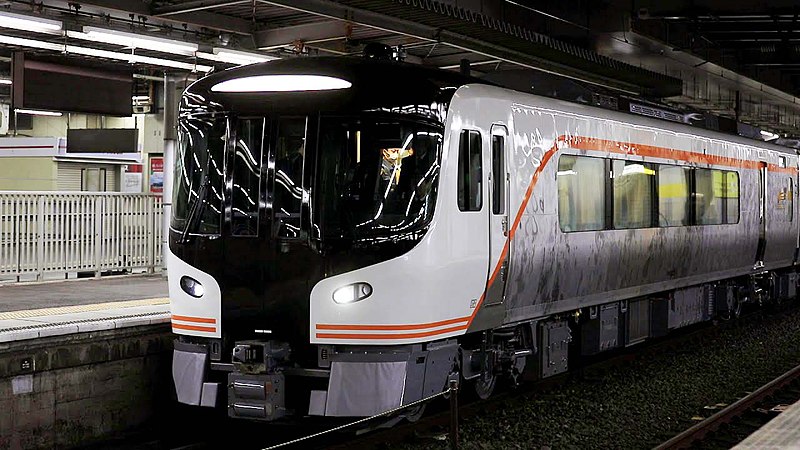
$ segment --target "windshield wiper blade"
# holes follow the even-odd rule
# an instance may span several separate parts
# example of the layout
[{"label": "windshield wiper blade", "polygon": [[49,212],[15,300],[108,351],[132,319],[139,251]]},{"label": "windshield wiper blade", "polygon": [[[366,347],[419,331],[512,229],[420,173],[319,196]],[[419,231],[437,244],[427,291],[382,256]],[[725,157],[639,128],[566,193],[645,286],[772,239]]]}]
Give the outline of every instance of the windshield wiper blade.
[{"label": "windshield wiper blade", "polygon": [[205,208],[210,182],[209,172],[210,168],[210,155],[207,155],[205,170],[203,172],[203,177],[197,192],[197,200],[193,203],[186,219],[186,224],[178,242],[183,244],[188,242],[190,233],[194,231],[196,224],[199,224],[198,218],[202,217],[203,212]]},{"label": "windshield wiper blade", "polygon": [[206,173],[197,194],[197,200],[194,202],[186,220],[186,225],[178,242],[182,244],[188,242],[189,234],[194,231],[195,225],[199,223],[197,218],[201,217],[205,208],[209,182],[209,178]]}]

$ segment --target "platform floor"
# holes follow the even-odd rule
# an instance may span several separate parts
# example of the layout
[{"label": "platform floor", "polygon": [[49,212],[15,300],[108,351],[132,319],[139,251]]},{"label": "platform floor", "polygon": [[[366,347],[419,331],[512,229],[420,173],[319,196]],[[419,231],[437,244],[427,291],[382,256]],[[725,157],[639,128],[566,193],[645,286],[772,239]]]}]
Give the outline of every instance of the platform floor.
[{"label": "platform floor", "polygon": [[740,450],[767,449],[771,450],[784,449],[800,449],[800,401],[789,407],[757,431],[749,436],[734,448]]},{"label": "platform floor", "polygon": [[170,319],[168,292],[166,279],[160,275],[144,276],[124,276],[95,279],[70,280],[0,286],[0,342],[17,341],[42,337],[83,332],[162,323],[168,323]]}]

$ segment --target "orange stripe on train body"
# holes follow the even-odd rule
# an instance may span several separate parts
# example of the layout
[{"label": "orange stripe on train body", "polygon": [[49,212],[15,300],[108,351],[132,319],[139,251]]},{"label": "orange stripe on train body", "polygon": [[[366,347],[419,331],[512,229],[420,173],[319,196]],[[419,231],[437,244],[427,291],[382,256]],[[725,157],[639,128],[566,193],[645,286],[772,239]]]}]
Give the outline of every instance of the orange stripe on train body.
[{"label": "orange stripe on train body", "polygon": [[175,320],[187,322],[203,323],[214,324],[216,323],[216,319],[211,318],[195,317],[176,315],[172,315],[172,319]]},{"label": "orange stripe on train body", "polygon": [[320,330],[358,331],[363,330],[377,331],[408,330],[415,330],[433,328],[462,322],[466,322],[470,319],[470,315],[460,318],[444,320],[440,321],[420,324],[396,325],[370,325],[354,324],[350,325],[344,324],[317,324],[315,329]]},{"label": "orange stripe on train body", "polygon": [[388,340],[395,339],[407,339],[432,336],[464,330],[468,329],[468,324],[437,330],[414,333],[389,333],[385,334],[367,333],[316,333],[316,338],[321,339],[354,339],[358,340],[363,339],[367,340],[372,339]]},{"label": "orange stripe on train body", "polygon": [[184,330],[197,331],[203,332],[216,333],[216,327],[206,327],[202,326],[188,325],[180,324],[173,322],[172,324],[172,328],[180,329]]}]

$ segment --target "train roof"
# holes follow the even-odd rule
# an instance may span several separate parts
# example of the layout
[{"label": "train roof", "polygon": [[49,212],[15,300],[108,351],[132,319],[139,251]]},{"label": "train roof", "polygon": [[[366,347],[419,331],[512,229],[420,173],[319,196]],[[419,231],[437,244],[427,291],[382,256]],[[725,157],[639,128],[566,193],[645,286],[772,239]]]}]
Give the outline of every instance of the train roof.
[{"label": "train roof", "polygon": [[518,91],[497,86],[490,86],[484,84],[467,86],[467,90],[472,92],[464,95],[488,96],[513,103],[539,109],[549,110],[559,113],[570,114],[604,120],[603,119],[631,125],[637,127],[651,128],[672,133],[692,136],[754,147],[791,155],[799,154],[792,148],[785,147],[766,142],[689,125],[632,114],[579,103],[570,102]]}]

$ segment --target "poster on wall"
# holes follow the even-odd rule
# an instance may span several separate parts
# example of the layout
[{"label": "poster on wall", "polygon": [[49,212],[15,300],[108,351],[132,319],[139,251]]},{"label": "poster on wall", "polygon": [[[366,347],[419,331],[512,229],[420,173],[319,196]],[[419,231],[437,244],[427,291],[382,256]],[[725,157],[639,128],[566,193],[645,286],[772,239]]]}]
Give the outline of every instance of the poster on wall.
[{"label": "poster on wall", "polygon": [[126,166],[125,167],[123,177],[122,192],[137,193],[142,193],[142,164],[131,164]]},{"label": "poster on wall", "polygon": [[149,176],[150,192],[157,193],[163,193],[164,167],[164,161],[163,157],[150,157],[150,169]]}]

